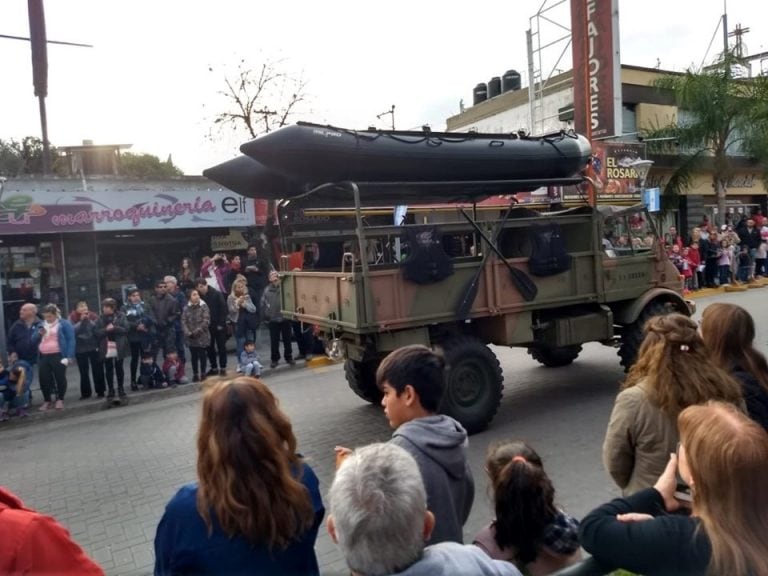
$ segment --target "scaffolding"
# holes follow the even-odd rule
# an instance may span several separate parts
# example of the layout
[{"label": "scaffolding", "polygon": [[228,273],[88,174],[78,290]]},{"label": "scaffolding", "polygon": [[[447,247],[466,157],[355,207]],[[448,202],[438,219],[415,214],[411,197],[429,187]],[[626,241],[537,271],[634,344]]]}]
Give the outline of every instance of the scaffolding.
[{"label": "scaffolding", "polygon": [[567,55],[567,69],[571,69],[570,50],[572,41],[570,25],[570,2],[566,0],[543,0],[539,10],[529,20],[529,28],[526,33],[528,60],[529,119],[530,133],[537,136],[551,130],[546,122],[558,116],[558,112],[547,114],[544,105],[545,95],[559,86],[571,86],[571,79],[561,76],[560,64]]}]

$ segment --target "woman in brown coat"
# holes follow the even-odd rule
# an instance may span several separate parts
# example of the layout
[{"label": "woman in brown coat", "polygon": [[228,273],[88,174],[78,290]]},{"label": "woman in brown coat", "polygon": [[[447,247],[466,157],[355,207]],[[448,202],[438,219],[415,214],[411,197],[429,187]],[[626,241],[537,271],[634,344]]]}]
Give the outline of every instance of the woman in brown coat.
[{"label": "woman in brown coat", "polygon": [[637,362],[631,369],[615,402],[603,445],[603,460],[605,467],[625,496],[652,486],[663,472],[671,453],[675,451],[679,438],[676,422],[678,414],[686,407],[717,400],[744,406],[739,384],[711,360],[697,329],[697,323],[682,314],[670,314],[651,318],[645,326],[646,336],[640,349]]},{"label": "woman in brown coat", "polygon": [[189,301],[182,314],[182,327],[186,342],[190,349],[193,369],[193,382],[199,381],[201,375],[206,375],[206,352],[211,340],[210,333],[210,311],[197,290],[190,290]]}]

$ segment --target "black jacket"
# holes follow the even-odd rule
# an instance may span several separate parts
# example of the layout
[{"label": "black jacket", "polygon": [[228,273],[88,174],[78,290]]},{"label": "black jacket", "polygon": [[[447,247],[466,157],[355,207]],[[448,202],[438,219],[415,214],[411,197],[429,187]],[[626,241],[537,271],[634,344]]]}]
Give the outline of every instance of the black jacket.
[{"label": "black jacket", "polygon": [[[242,269],[247,281],[248,287],[254,290],[257,294],[261,294],[268,283],[268,276],[271,269],[271,265],[267,259],[259,256],[255,258],[247,258],[244,263]],[[247,268],[251,266],[256,266],[259,271],[248,271]]]},{"label": "black jacket", "polygon": [[36,364],[38,356],[38,343],[32,342],[32,334],[39,330],[42,324],[40,320],[36,320],[31,326],[27,326],[23,321],[19,319],[12,324],[7,334],[7,353],[16,353],[19,359],[23,360],[31,364]]},{"label": "black jacket", "polygon": [[210,328],[224,327],[226,326],[228,315],[227,303],[223,294],[214,288],[209,286],[207,290],[206,294],[199,294],[208,307],[210,314]]},{"label": "black jacket", "polygon": [[731,374],[742,386],[742,391],[749,417],[762,426],[768,431],[768,392],[758,380],[751,374],[738,367]]},{"label": "black jacket", "polygon": [[172,295],[166,293],[161,297],[155,296],[151,299],[150,306],[151,316],[160,331],[172,326],[180,316],[180,312],[176,298]]},{"label": "black jacket", "polygon": [[[703,527],[698,520],[689,516],[667,514],[660,493],[653,487],[636,493],[626,498],[618,498],[595,509],[582,520],[579,533],[580,543],[600,564],[610,570],[621,569],[647,576],[705,576],[711,557],[711,546]],[[650,514],[655,519],[636,522],[622,522],[616,519],[617,515],[632,512]]]},{"label": "black jacket", "polygon": [[761,235],[759,230],[754,226],[751,230],[745,226],[738,233],[740,240],[740,245],[744,246],[745,244],[750,249],[755,249],[759,248],[761,241]]}]

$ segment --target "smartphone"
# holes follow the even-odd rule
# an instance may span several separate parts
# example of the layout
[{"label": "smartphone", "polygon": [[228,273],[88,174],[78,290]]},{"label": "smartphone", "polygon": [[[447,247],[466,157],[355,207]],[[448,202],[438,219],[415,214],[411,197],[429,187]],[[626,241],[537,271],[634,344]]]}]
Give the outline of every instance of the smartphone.
[{"label": "smartphone", "polygon": [[688,503],[692,503],[692,495],[691,488],[677,473],[676,478],[676,488],[674,494],[675,499],[682,502]]}]

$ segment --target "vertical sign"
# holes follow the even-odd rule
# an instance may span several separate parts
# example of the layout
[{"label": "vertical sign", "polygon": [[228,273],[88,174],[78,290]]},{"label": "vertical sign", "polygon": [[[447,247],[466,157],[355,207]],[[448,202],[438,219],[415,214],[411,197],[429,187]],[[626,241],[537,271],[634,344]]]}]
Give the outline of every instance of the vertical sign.
[{"label": "vertical sign", "polygon": [[574,93],[574,125],[577,132],[587,135],[591,139],[622,135],[622,109],[619,38],[618,0],[571,0],[571,17]]}]

